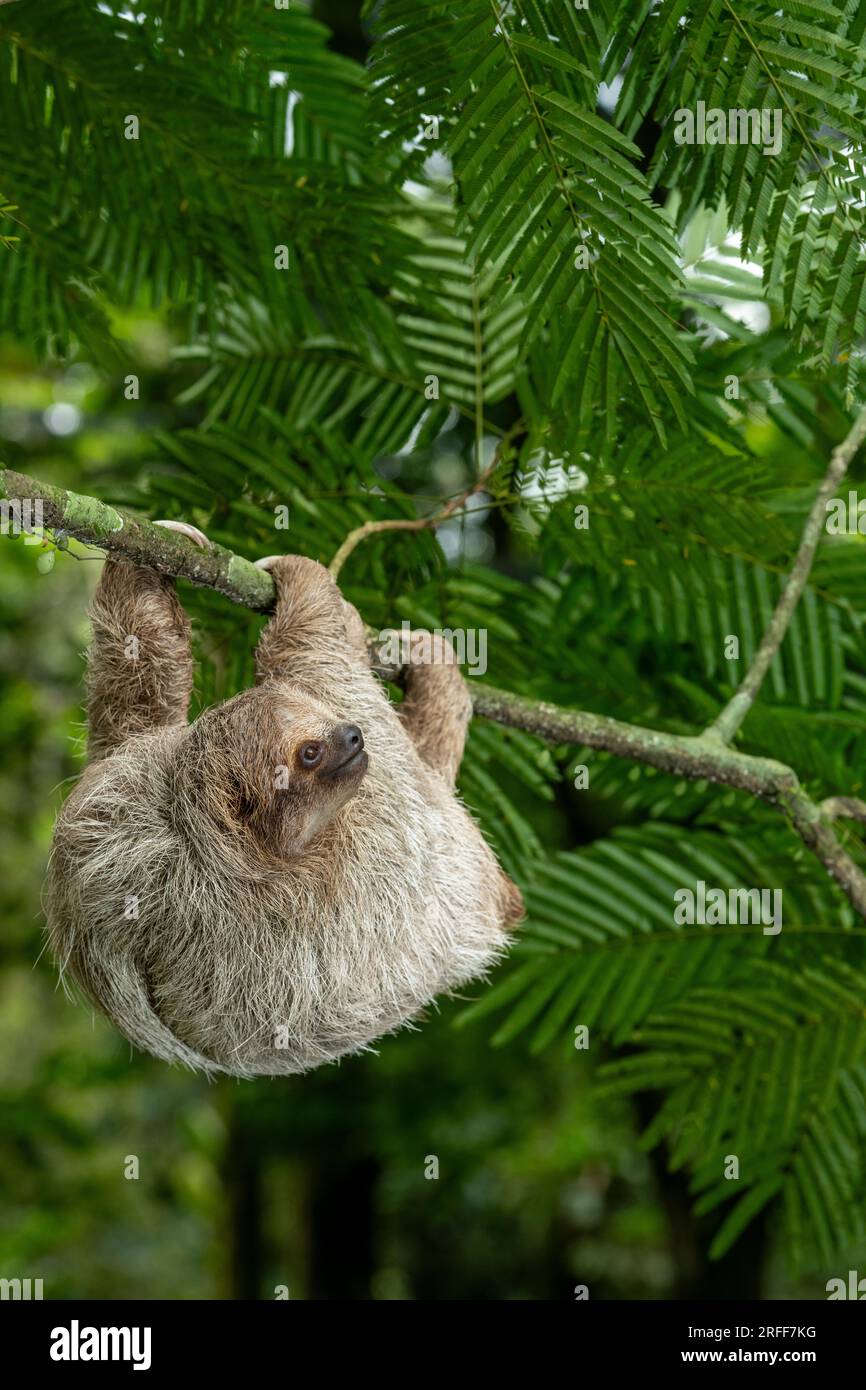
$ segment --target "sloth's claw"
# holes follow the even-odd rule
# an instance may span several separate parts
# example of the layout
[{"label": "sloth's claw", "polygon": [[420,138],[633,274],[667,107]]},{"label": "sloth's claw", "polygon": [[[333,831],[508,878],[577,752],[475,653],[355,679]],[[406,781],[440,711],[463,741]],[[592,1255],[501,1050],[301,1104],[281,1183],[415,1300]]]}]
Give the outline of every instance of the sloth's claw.
[{"label": "sloth's claw", "polygon": [[210,548],[211,543],[205,534],[193,525],[177,520],[163,520],[155,520],[153,524],[184,535],[202,548]]},{"label": "sloth's claw", "polygon": [[276,554],[271,556],[262,557],[253,562],[256,567],[268,571],[275,562],[284,557]]}]

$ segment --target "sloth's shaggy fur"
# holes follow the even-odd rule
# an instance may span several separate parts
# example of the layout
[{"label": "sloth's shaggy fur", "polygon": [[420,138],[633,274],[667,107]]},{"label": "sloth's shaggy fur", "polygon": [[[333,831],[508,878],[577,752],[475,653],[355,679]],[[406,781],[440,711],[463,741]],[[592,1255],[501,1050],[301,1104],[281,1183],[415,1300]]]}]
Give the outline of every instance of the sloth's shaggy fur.
[{"label": "sloth's shaggy fur", "polygon": [[[73,978],[131,1041],[161,1058],[239,1076],[300,1072],[360,1049],[412,1019],[438,995],[483,974],[507,945],[506,926],[521,918],[522,900],[452,790],[470,711],[469,698],[449,648],[437,645],[434,663],[410,662],[406,701],[395,707],[369,668],[362,624],[321,565],[287,556],[272,565],[279,603],[257,649],[258,685],[185,724],[191,678],[187,621],[169,582],[146,570],[108,561],[92,609],[94,636],[89,665],[91,762],[59,815],[45,900],[51,941],[61,970]],[[327,771],[336,758],[331,746],[354,725],[362,732],[369,764]],[[323,748],[325,762],[312,772],[298,765],[302,749]],[[127,656],[130,634],[139,637],[138,660]]]}]

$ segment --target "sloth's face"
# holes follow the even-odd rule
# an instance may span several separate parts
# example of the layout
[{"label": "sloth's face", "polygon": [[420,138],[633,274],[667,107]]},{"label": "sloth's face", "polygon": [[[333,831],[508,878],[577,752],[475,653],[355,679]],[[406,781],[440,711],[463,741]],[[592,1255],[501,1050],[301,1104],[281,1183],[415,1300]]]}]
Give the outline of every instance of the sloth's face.
[{"label": "sloth's face", "polygon": [[189,742],[181,756],[182,764],[202,809],[224,830],[256,852],[283,860],[296,857],[312,844],[359,789],[369,764],[360,726],[334,717],[323,704],[299,689],[275,684],[251,689],[215,709],[207,711],[191,726]]}]

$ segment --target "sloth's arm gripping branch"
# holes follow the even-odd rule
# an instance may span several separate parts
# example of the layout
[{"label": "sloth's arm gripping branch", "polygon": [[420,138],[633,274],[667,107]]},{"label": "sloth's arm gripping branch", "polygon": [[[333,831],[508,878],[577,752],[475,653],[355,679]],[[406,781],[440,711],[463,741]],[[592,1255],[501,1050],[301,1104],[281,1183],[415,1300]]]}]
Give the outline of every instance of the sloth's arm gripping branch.
[{"label": "sloth's arm gripping branch", "polygon": [[[347,619],[353,611],[343,600],[338,588],[326,569],[316,561],[303,556],[281,555],[259,560],[258,566],[272,577],[276,590],[273,615],[261,634],[256,651],[256,680],[299,678],[306,664],[320,665],[333,658],[335,646],[341,646],[346,637]],[[339,634],[342,643],[334,642]]]},{"label": "sloth's arm gripping branch", "polygon": [[89,754],[92,759],[103,757],[128,737],[156,728],[185,722],[193,675],[189,621],[174,591],[174,580],[147,568],[108,559],[105,564],[91,604],[92,637],[87,670]]},{"label": "sloth's arm gripping branch", "polygon": [[[860,915],[866,918],[866,877],[840,842],[832,825],[839,811],[835,797],[819,806],[800,786],[795,770],[781,763],[751,756],[727,745],[717,734],[687,737],[632,725],[596,714],[531,700],[472,681],[470,693],[474,715],[528,731],[552,743],[592,747],[681,776],[738,788],[777,807],[787,818],[792,829],[819,859]],[[182,536],[168,533],[137,515],[39,482],[8,470],[0,470],[0,499],[44,501],[44,526],[101,546],[166,574],[177,575],[217,590],[235,602],[257,611],[272,611],[275,585],[270,575],[247,560],[217,546],[203,552]],[[375,661],[378,647],[371,637],[371,659]],[[398,672],[376,668],[392,679]],[[852,439],[845,441],[846,457]]]},{"label": "sloth's arm gripping branch", "polygon": [[442,775],[451,786],[455,784],[463,754],[468,727],[472,714],[472,700],[452,647],[442,636],[419,631],[399,637],[402,648],[400,665],[404,673],[405,699],[399,707],[398,713],[421,758]]}]

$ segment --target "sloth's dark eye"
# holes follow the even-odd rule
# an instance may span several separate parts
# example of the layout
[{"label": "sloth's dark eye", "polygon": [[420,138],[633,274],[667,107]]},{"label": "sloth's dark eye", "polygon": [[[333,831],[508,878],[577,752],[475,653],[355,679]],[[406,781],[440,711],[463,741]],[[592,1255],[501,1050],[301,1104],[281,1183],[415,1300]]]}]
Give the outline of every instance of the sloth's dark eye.
[{"label": "sloth's dark eye", "polygon": [[298,756],[301,766],[306,769],[313,769],[319,765],[324,755],[324,742],[314,740],[301,745]]}]

